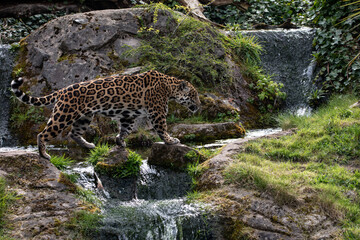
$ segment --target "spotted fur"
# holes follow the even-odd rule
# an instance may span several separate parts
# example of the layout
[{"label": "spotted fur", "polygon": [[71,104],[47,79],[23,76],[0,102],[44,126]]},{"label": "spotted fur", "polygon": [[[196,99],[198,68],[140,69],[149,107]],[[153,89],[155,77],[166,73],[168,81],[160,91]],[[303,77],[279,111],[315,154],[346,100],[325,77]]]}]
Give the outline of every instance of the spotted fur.
[{"label": "spotted fur", "polygon": [[42,132],[38,134],[37,139],[40,156],[49,159],[51,158],[46,152],[46,143],[60,134],[67,126],[73,126],[70,135],[72,139],[80,145],[87,148],[94,148],[95,145],[86,141],[82,136],[91,122],[94,115],[99,114],[110,117],[119,122],[119,133],[116,138],[116,143],[121,147],[125,147],[124,139],[131,133],[136,118],[147,116],[160,138],[167,144],[174,144],[179,143],[179,140],[170,136],[167,132],[166,117],[168,109],[167,105],[169,100],[172,99],[185,106],[193,112],[197,111],[200,105],[200,101],[196,90],[189,82],[165,75],[156,71],[149,71],[141,74],[107,77],[74,84],[42,97],[33,97],[26,94],[19,89],[24,80],[20,78],[11,82],[11,86],[14,93],[18,99],[27,104],[38,106],[44,106],[54,103],[53,112],[46,126]]}]

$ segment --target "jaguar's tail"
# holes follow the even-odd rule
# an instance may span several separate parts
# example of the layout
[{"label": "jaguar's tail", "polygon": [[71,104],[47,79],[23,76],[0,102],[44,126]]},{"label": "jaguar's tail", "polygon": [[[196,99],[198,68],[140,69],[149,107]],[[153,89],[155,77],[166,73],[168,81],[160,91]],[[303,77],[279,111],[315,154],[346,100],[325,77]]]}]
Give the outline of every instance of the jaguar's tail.
[{"label": "jaguar's tail", "polygon": [[33,97],[28,95],[19,89],[23,82],[23,79],[21,78],[16,79],[18,80],[14,80],[11,82],[11,86],[12,90],[17,98],[24,103],[36,106],[45,106],[50,104],[56,102],[57,98],[57,92],[55,92],[46,96],[40,97]]}]

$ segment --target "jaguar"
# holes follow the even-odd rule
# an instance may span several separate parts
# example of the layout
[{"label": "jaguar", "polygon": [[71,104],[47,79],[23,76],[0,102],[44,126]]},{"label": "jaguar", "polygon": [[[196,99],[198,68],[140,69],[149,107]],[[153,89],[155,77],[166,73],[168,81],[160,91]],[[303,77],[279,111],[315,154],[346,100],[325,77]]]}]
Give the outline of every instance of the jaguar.
[{"label": "jaguar", "polygon": [[24,81],[22,77],[11,82],[11,87],[13,92],[18,99],[23,102],[35,106],[43,106],[54,104],[51,115],[44,129],[37,136],[37,143],[40,156],[50,160],[50,156],[46,151],[46,144],[51,140],[57,137],[67,127],[71,126],[70,137],[79,145],[86,148],[95,148],[95,145],[86,141],[82,136],[90,124],[94,116],[98,114],[109,117],[118,122],[119,128],[119,133],[116,137],[116,144],[121,148],[125,148],[125,138],[132,132],[136,118],[147,117],[154,129],[162,140],[167,144],[172,145],[181,142],[176,138],[171,137],[167,132],[167,127],[166,118],[168,110],[168,100],[174,100],[187,108],[192,112],[196,112],[200,107],[200,101],[197,91],[191,83],[164,74],[154,70],[134,75],[111,76],[73,84],[45,96],[39,97],[30,96],[19,89]]}]

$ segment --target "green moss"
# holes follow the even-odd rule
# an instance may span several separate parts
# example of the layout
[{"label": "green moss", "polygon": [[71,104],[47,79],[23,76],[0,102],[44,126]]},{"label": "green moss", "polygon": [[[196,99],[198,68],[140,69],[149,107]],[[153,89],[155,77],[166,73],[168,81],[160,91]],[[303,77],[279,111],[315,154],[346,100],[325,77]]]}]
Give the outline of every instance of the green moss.
[{"label": "green moss", "polygon": [[57,62],[68,61],[69,63],[73,63],[75,62],[75,58],[78,56],[75,54],[64,54],[58,58]]},{"label": "green moss", "polygon": [[134,133],[130,134],[126,140],[126,142],[129,146],[134,147],[149,147],[155,142],[161,141],[160,137],[155,133],[154,132],[150,132],[141,128],[139,128],[136,133]]}]

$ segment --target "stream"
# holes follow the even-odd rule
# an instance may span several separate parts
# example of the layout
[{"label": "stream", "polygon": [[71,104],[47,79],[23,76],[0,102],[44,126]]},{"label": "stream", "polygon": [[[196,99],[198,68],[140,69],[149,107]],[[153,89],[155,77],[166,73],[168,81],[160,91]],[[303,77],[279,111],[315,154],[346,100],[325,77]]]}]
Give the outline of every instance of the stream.
[{"label": "stream", "polygon": [[[148,165],[146,158],[142,164],[139,176],[131,178],[116,179],[104,176],[99,176],[104,186],[103,192],[96,188],[94,174],[94,168],[86,162],[82,162],[75,164],[72,168],[67,170],[67,173],[79,175],[78,184],[84,188],[94,191],[103,203],[102,210],[104,217],[96,238],[107,240],[113,239],[124,240],[148,240],[217,239],[215,229],[219,229],[218,218],[211,214],[211,206],[187,201],[186,195],[191,191],[191,179],[187,173],[164,168],[156,166]],[[267,129],[253,130],[248,132],[245,138],[251,138],[274,134],[282,130],[277,128],[275,129]],[[219,140],[212,144],[208,144],[200,147],[213,148],[220,147],[237,139],[229,139],[225,140]]]}]

